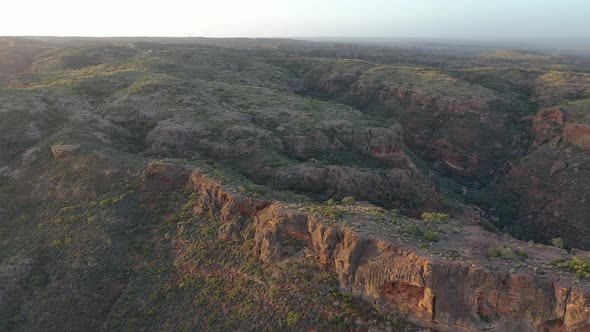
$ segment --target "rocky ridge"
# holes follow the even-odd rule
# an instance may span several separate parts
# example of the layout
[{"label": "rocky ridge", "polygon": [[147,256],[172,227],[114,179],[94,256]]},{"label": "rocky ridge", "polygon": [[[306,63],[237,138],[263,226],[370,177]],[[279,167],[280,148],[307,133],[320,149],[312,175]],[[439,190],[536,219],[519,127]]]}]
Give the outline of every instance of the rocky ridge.
[{"label": "rocky ridge", "polygon": [[[389,232],[377,231],[358,231],[345,222],[337,222],[303,210],[295,205],[249,198],[238,193],[209,178],[200,171],[194,171],[190,178],[190,187],[196,196],[194,210],[195,214],[215,216],[225,223],[220,232],[220,238],[235,237],[248,227],[256,229],[252,234],[255,245],[255,254],[263,261],[273,263],[303,255],[312,255],[325,268],[337,274],[342,290],[358,295],[389,312],[404,307],[409,318],[423,326],[428,326],[444,331],[471,331],[483,329],[498,331],[532,331],[540,329],[547,331],[581,331],[590,327],[590,287],[585,281],[581,283],[571,276],[548,270],[546,275],[540,275],[527,268],[519,268],[515,271],[504,270],[502,263],[490,263],[489,259],[478,258],[478,253],[494,244],[505,243],[507,248],[526,248],[526,243],[505,239],[486,232],[479,226],[470,226],[468,239],[453,245],[454,237],[444,243],[448,247],[468,247],[472,252],[468,261],[455,261],[442,258],[411,243],[396,242]],[[540,250],[539,259],[547,261],[567,253],[554,249],[527,249],[526,252]],[[477,234],[491,242],[479,247],[471,247],[469,236]],[[359,224],[365,216],[360,216]]]}]

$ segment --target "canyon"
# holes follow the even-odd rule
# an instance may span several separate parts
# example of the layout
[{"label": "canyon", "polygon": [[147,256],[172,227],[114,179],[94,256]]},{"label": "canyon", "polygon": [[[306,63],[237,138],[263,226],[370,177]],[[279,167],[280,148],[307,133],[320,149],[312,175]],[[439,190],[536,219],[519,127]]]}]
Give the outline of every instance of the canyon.
[{"label": "canyon", "polygon": [[586,331],[590,329],[590,228],[588,221],[590,125],[587,119],[590,63],[586,58],[501,51],[479,54],[436,55],[420,50],[282,40],[106,38],[102,39],[0,38],[0,330],[285,330]]}]

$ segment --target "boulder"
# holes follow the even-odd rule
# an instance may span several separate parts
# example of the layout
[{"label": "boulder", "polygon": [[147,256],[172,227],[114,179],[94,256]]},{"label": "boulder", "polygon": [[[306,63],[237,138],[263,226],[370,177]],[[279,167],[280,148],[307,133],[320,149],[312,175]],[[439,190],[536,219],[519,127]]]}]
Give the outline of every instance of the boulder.
[{"label": "boulder", "polygon": [[63,159],[74,154],[80,147],[80,145],[72,145],[74,144],[67,145],[63,145],[58,144],[51,146],[51,150],[53,158],[57,160],[62,159]]},{"label": "boulder", "polygon": [[564,169],[567,168],[567,164],[563,161],[555,161],[551,168],[550,173],[552,175],[559,171]]},{"label": "boulder", "polygon": [[563,138],[566,143],[572,144],[577,146],[587,151],[590,151],[590,125],[573,123],[567,123],[564,129]]}]

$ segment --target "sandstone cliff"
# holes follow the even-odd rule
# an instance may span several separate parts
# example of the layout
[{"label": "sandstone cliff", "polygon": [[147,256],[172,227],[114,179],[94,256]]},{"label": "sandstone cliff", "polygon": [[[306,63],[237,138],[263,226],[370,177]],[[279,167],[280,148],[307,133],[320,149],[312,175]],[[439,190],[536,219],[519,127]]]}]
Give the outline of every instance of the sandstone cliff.
[{"label": "sandstone cliff", "polygon": [[559,108],[541,109],[531,120],[533,143],[525,157],[513,163],[506,175],[494,186],[500,195],[507,197],[506,204],[500,205],[506,219],[518,219],[520,225],[526,225],[528,233],[536,233],[539,240],[549,241],[553,238],[562,238],[567,246],[585,249],[590,248],[590,230],[587,223],[587,217],[590,212],[588,205],[590,188],[587,182],[589,174],[587,166],[590,160],[585,150],[589,132],[585,125],[569,121],[565,112]]},{"label": "sandstone cliff", "polygon": [[[313,94],[326,95],[352,104],[363,109],[380,109],[390,116],[397,118],[404,129],[403,133],[407,143],[417,154],[428,160],[437,161],[435,168],[455,176],[476,178],[480,181],[488,181],[490,177],[503,162],[522,153],[522,130],[517,130],[518,124],[511,116],[504,100],[498,97],[493,91],[450,76],[432,68],[414,68],[381,66],[363,70],[352,76],[346,71],[336,71],[329,75],[325,75],[317,81],[306,81],[306,89]],[[311,75],[316,68],[311,68],[306,75]]]},{"label": "sandstone cliff", "polygon": [[590,151],[590,126],[582,124],[568,123],[564,129],[563,137],[565,142],[575,145],[586,151]]},{"label": "sandstone cliff", "polygon": [[[569,255],[560,249],[531,246],[519,241],[487,232],[477,226],[463,226],[453,223],[461,230],[446,234],[440,243],[428,249],[399,235],[400,230],[391,224],[372,223],[366,214],[351,212],[346,220],[339,222],[319,216],[301,206],[251,199],[223,186],[197,171],[191,175],[190,185],[196,197],[194,211],[198,214],[208,214],[222,220],[226,226],[220,232],[220,238],[230,237],[239,238],[239,230],[254,228],[252,235],[255,245],[255,254],[263,261],[274,263],[282,260],[295,259],[301,255],[313,255],[321,266],[337,274],[342,291],[353,293],[380,307],[385,312],[403,313],[416,323],[443,331],[472,331],[484,329],[496,331],[582,331],[590,328],[590,285],[585,281],[579,281],[571,274],[558,271],[546,264],[553,259]],[[506,250],[522,250],[530,259],[530,264],[543,264],[545,271],[541,272],[522,264],[492,259],[483,253],[501,243]],[[462,251],[462,259],[449,259],[444,253]],[[370,207],[357,206],[361,209]]]},{"label": "sandstone cliff", "polygon": [[400,169],[393,169],[379,172],[351,167],[335,166],[321,166],[297,165],[276,172],[274,179],[275,186],[279,188],[326,195],[326,196],[341,199],[347,196],[352,196],[358,199],[370,201],[376,204],[381,204],[409,210],[421,209],[428,206],[432,208],[440,205],[440,198],[433,185],[416,170]]},{"label": "sandstone cliff", "polygon": [[442,97],[431,95],[426,92],[419,90],[396,86],[379,86],[362,81],[358,81],[351,88],[350,93],[354,96],[360,97],[369,100],[376,100],[382,103],[386,103],[391,100],[394,99],[410,105],[422,108],[430,108],[442,113],[452,113],[463,114],[470,110],[485,110],[489,108],[488,100],[468,99],[460,99],[452,97]]}]

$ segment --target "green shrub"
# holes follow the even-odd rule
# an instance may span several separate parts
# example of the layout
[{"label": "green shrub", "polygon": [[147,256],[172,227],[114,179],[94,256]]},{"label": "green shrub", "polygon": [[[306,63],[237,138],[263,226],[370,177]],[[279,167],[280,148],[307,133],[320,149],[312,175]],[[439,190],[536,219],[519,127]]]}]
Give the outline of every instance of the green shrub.
[{"label": "green shrub", "polygon": [[328,206],[332,206],[336,205],[336,203],[334,199],[329,199],[323,203],[325,204],[323,205]]},{"label": "green shrub", "polygon": [[349,196],[342,199],[342,204],[347,205],[351,205],[355,204],[355,200],[354,197]]},{"label": "green shrub", "polygon": [[524,259],[524,258],[528,258],[528,256],[525,251],[519,250],[515,250],[515,253],[517,257]]},{"label": "green shrub", "polygon": [[338,206],[336,201],[332,199],[328,199],[330,200],[325,201],[323,205],[319,206],[312,207],[312,212],[320,213],[321,214],[332,219],[338,220],[342,218],[344,214],[344,212],[341,207]]},{"label": "green shrub", "polygon": [[53,240],[50,244],[50,247],[58,247],[62,245],[62,241],[58,239],[57,240]]},{"label": "green shrub", "polygon": [[57,224],[61,224],[74,223],[80,221],[81,221],[80,216],[76,215],[69,215],[71,216],[55,217],[57,218],[53,219],[53,223]]},{"label": "green shrub", "polygon": [[31,217],[31,215],[25,214],[20,216],[16,219],[16,222],[22,223],[28,221]]},{"label": "green shrub", "polygon": [[293,311],[289,311],[287,317],[287,325],[293,327],[291,326],[295,326],[298,323],[302,316],[301,314]]},{"label": "green shrub", "polygon": [[575,255],[572,259],[566,262],[557,262],[553,264],[560,268],[566,269],[575,273],[579,277],[590,278],[590,260],[581,258],[576,256]]},{"label": "green shrub", "polygon": [[63,213],[73,212],[75,209],[75,207],[73,206],[66,206],[68,207],[64,207],[60,209],[60,212]]},{"label": "green shrub", "polygon": [[418,236],[422,236],[424,232],[423,232],[421,228],[416,225],[409,225],[405,227],[404,230],[406,233]]},{"label": "green shrub", "polygon": [[423,220],[437,222],[448,222],[449,220],[449,215],[444,213],[430,212],[424,212],[421,216]]},{"label": "green shrub", "polygon": [[513,251],[511,248],[505,247],[498,247],[494,248],[490,248],[487,252],[488,257],[492,257],[505,259],[510,260],[517,259],[524,259],[528,257],[528,255],[523,251],[518,249]]},{"label": "green shrub", "polygon": [[111,199],[104,199],[99,202],[99,206],[102,208],[109,206],[113,204]]},{"label": "green shrub", "polygon": [[514,256],[514,255],[511,249],[509,248],[503,247],[505,248],[492,248],[488,249],[487,254],[489,257],[506,258]]},{"label": "green shrub", "polygon": [[117,197],[109,198],[101,200],[98,204],[100,208],[101,207],[102,208],[117,204],[118,203],[125,198],[128,194],[129,193],[124,193]]},{"label": "green shrub", "polygon": [[438,242],[440,239],[440,237],[438,233],[433,231],[425,231],[422,236],[424,240],[428,241],[429,242]]},{"label": "green shrub", "polygon": [[332,219],[337,220],[341,219],[344,215],[344,211],[343,211],[336,206],[325,205],[323,206],[317,206],[312,208],[312,212],[320,213],[321,214]]},{"label": "green shrub", "polygon": [[557,248],[563,249],[564,247],[564,241],[560,238],[553,238],[551,241],[552,245]]}]

